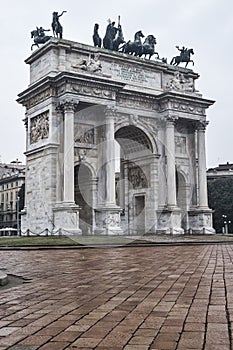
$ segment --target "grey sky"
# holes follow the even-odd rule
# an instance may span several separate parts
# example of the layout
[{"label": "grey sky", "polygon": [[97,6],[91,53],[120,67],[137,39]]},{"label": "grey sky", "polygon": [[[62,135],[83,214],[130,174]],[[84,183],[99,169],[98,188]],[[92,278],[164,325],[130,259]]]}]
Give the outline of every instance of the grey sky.
[{"label": "grey sky", "polygon": [[162,57],[167,57],[169,63],[173,56],[177,55],[176,45],[193,48],[195,53],[193,59],[195,63],[194,71],[200,74],[196,87],[205,97],[217,101],[208,111],[207,118],[210,122],[207,131],[207,166],[210,167],[227,161],[233,162],[232,146],[233,116],[231,106],[232,92],[233,22],[233,0],[142,0],[119,0],[115,1],[107,0],[92,1],[66,0],[42,0],[38,1],[18,0],[9,0],[1,4],[0,21],[1,34],[0,41],[1,52],[0,59],[2,76],[0,100],[1,106],[0,153],[2,162],[9,162],[17,158],[24,162],[25,140],[25,129],[22,121],[25,109],[16,102],[17,94],[27,88],[29,81],[29,67],[23,62],[31,53],[30,48],[32,41],[29,33],[37,26],[42,26],[47,29],[51,29],[52,11],[68,10],[60,19],[64,32],[64,39],[72,40],[92,45],[92,35],[94,22],[100,24],[100,34],[103,38],[108,18],[116,21],[120,14],[125,40],[132,40],[135,32],[141,29],[145,35],[154,34],[157,39],[157,45],[156,49]]}]

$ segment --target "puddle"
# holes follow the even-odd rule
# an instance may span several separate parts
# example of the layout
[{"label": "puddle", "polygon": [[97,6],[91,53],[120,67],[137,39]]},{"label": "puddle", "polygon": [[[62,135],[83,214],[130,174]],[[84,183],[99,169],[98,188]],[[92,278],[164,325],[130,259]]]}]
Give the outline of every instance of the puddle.
[{"label": "puddle", "polygon": [[3,290],[18,286],[19,285],[29,283],[33,280],[23,278],[23,277],[10,274],[7,274],[8,278],[8,283],[6,285],[2,286],[0,286],[0,293]]}]

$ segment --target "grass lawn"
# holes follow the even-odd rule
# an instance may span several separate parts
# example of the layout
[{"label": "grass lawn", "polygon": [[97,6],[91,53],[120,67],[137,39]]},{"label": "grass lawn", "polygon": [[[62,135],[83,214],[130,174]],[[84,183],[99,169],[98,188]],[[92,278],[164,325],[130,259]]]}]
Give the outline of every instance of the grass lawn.
[{"label": "grass lawn", "polygon": [[16,237],[0,237],[0,247],[12,247],[43,246],[109,246],[107,245],[116,246],[123,246],[132,243],[136,244],[145,243],[180,243],[180,242],[188,244],[189,243],[199,243],[206,242],[204,243],[219,242],[226,242],[233,243],[233,237],[232,233],[227,235],[180,235],[182,236],[159,235],[139,236],[130,238],[122,236],[50,236]]},{"label": "grass lawn", "polygon": [[7,246],[53,246],[65,246],[70,245],[74,246],[85,245],[106,245],[110,244],[121,245],[127,244],[133,241],[133,239],[126,238],[119,236],[74,236],[70,237],[66,236],[42,236],[38,237],[0,237],[0,247]]}]

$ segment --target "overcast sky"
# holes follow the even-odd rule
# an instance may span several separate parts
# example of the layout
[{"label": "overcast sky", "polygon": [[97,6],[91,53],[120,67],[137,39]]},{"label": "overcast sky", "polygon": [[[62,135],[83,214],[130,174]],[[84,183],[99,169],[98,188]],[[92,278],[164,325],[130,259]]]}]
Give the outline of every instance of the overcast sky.
[{"label": "overcast sky", "polygon": [[232,62],[233,56],[233,0],[227,0],[134,0],[106,0],[90,1],[68,0],[8,0],[1,3],[0,22],[0,45],[1,51],[0,60],[2,77],[0,100],[1,108],[0,153],[2,162],[9,162],[17,158],[24,162],[25,140],[25,129],[22,121],[25,112],[24,108],[16,102],[18,93],[26,89],[29,83],[29,66],[23,62],[31,53],[30,49],[32,41],[29,33],[39,25],[50,30],[53,11],[68,11],[60,19],[63,29],[64,39],[72,40],[92,45],[93,23],[100,23],[100,36],[104,36],[108,18],[116,21],[120,14],[125,40],[132,40],[135,32],[141,29],[145,35],[154,34],[157,39],[157,50],[161,57],[167,57],[169,62],[173,56],[178,54],[176,45],[193,48],[195,53],[193,59],[195,63],[194,71],[201,75],[195,86],[203,95],[203,97],[217,101],[207,112],[207,118],[210,122],[207,131],[207,167],[211,167],[228,161],[233,162],[232,146],[233,142],[233,119],[232,104],[233,94],[232,90],[233,76]]}]

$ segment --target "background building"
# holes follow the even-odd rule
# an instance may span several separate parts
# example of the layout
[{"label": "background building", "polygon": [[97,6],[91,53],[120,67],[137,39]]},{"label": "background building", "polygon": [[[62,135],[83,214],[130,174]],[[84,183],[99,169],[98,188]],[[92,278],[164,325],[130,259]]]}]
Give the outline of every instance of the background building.
[{"label": "background building", "polygon": [[224,164],[219,164],[218,166],[213,168],[209,168],[207,171],[207,176],[208,180],[216,179],[217,178],[222,177],[220,178],[231,176],[233,176],[233,163],[230,163],[228,162]]},{"label": "background building", "polygon": [[21,163],[17,160],[10,163],[11,164],[0,163],[0,231],[0,235],[4,235],[8,232],[13,232],[17,233],[17,229],[19,229],[20,225],[20,218],[19,214],[20,208],[20,190],[24,184],[25,180],[25,165],[19,164]]}]

